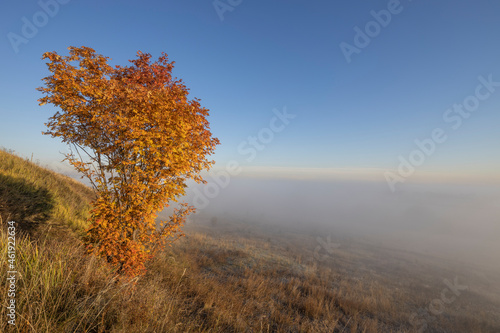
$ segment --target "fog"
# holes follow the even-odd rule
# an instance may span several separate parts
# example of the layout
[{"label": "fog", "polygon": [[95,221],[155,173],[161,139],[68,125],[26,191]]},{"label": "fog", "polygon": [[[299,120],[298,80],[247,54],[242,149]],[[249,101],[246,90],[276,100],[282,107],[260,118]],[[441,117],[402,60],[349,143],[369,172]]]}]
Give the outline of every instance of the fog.
[{"label": "fog", "polygon": [[228,186],[208,194],[211,198],[204,194],[204,184],[191,187],[185,200],[198,207],[197,216],[230,219],[263,225],[300,228],[305,231],[321,230],[335,236],[368,239],[394,249],[403,249],[459,261],[483,265],[500,270],[498,259],[500,252],[500,189],[496,186],[473,184],[404,184],[398,192],[392,193],[385,182],[339,180],[335,181],[272,179],[233,177]]}]

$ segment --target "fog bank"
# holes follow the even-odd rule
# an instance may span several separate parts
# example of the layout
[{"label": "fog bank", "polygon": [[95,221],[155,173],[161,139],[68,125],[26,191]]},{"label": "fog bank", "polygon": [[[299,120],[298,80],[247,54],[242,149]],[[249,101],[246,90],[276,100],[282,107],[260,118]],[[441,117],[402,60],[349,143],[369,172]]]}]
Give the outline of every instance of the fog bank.
[{"label": "fog bank", "polygon": [[250,223],[300,227],[307,230],[322,229],[334,234],[348,234],[354,237],[364,237],[380,242],[387,246],[468,262],[484,264],[494,268],[499,268],[498,257],[500,253],[500,189],[496,186],[465,184],[405,184],[397,193],[392,193],[384,182],[357,181],[264,179],[237,177],[233,177],[228,186],[217,191],[207,192],[203,185],[191,186],[184,200],[198,207],[198,216],[236,219]]}]

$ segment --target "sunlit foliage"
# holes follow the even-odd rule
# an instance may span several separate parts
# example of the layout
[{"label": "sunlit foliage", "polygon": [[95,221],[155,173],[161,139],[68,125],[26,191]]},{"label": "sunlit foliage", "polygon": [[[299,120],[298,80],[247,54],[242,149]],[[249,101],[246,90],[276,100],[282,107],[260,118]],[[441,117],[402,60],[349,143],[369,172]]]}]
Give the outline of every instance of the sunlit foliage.
[{"label": "sunlit foliage", "polygon": [[39,101],[41,106],[49,103],[59,108],[46,125],[48,129],[44,134],[60,138],[71,147],[65,159],[88,179],[98,194],[93,206],[90,226],[87,231],[86,241],[89,251],[95,251],[117,266],[121,272],[131,275],[141,274],[145,268],[144,264],[170,239],[181,235],[180,228],[186,216],[195,209],[183,203],[168,221],[156,226],[155,219],[157,213],[184,194],[187,180],[192,179],[197,182],[204,182],[200,174],[201,170],[208,170],[214,162],[207,159],[219,142],[210,132],[207,109],[201,106],[198,99],[188,99],[188,90],[181,80],[172,77],[173,62],[169,62],[166,54],[162,53],[156,62],[151,62],[151,55],[139,51],[130,66],[110,66],[107,58],[86,47],[69,47],[69,56],[61,56],[54,52],[46,52],[41,59],[48,59],[47,66],[52,75],[44,78],[44,86],[37,89],[45,95]]}]

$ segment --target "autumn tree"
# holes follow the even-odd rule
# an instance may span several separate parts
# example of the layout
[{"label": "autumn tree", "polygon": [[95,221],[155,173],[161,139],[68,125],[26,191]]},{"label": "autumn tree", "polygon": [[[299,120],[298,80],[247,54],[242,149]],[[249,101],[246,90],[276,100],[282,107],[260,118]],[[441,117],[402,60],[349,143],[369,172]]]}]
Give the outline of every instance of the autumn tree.
[{"label": "autumn tree", "polygon": [[89,251],[96,252],[118,267],[121,272],[134,275],[144,272],[145,264],[157,250],[174,237],[182,235],[180,228],[186,216],[195,209],[183,203],[168,220],[157,225],[155,221],[157,213],[184,194],[187,180],[191,179],[199,183],[205,183],[199,172],[209,169],[214,162],[207,159],[220,141],[212,136],[207,118],[209,110],[201,106],[198,99],[188,99],[188,90],[181,80],[172,77],[173,62],[169,62],[166,54],[162,53],[156,62],[151,62],[151,55],[138,51],[136,60],[130,60],[131,65],[111,67],[108,63],[108,58],[87,47],[69,47],[69,56],[61,56],[54,52],[46,52],[41,59],[48,59],[47,66],[52,75],[44,78],[44,85],[37,89],[45,95],[39,99],[40,105],[51,103],[59,109],[49,120],[45,134],[60,138],[71,147],[64,158],[89,180],[97,195],[93,203],[91,219],[85,238]]}]

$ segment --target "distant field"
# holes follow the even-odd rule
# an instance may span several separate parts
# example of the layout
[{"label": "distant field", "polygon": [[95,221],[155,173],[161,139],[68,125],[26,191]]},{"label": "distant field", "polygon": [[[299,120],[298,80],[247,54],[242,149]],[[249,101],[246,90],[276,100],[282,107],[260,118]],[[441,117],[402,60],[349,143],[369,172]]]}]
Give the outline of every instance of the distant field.
[{"label": "distant field", "polygon": [[[261,303],[251,311],[247,311],[247,323],[261,321],[262,325],[270,325],[270,330],[287,332],[287,327],[292,331],[389,332],[500,332],[500,276],[497,272],[429,256],[403,251],[397,251],[365,240],[339,237],[327,232],[307,235],[303,230],[279,227],[272,228],[254,225],[250,223],[218,220],[215,225],[210,219],[201,217],[186,227],[186,238],[177,243],[171,251],[179,257],[187,255],[199,274],[210,280],[215,286],[212,290],[220,289],[226,291],[221,294],[215,292],[209,296],[214,305],[210,309],[210,314],[218,317],[223,310],[215,304],[227,304],[225,295],[240,294],[245,303],[252,302]],[[241,311],[235,311],[241,317],[247,308],[243,307]],[[246,324],[239,329],[247,328]]]}]

